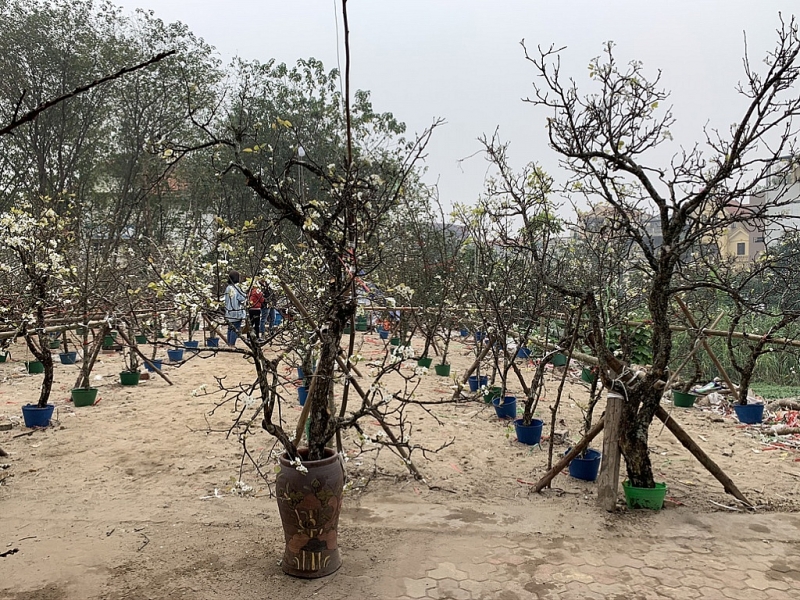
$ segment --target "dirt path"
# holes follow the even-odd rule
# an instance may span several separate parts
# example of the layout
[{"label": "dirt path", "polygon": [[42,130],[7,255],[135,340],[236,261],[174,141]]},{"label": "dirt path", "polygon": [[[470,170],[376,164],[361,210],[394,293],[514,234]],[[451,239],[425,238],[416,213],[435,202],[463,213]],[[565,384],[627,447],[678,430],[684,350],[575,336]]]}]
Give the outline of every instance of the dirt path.
[{"label": "dirt path", "polygon": [[[512,431],[481,402],[436,406],[432,416],[411,409],[411,439],[432,448],[453,440],[453,444],[426,460],[419,454],[414,457],[431,487],[408,478],[402,464],[385,452],[356,456],[354,440],[348,440],[348,470],[355,487],[347,496],[340,530],[345,566],[336,576],[321,582],[302,582],[283,576],[277,564],[282,548],[277,509],[267,486],[248,467],[241,478],[256,489],[250,495],[234,493],[240,459],[238,443],[221,433],[231,425],[232,413],[227,405],[208,416],[218,397],[201,393],[200,387],[214,388],[214,375],[226,376],[229,383],[250,381],[250,366],[239,356],[226,355],[192,360],[178,369],[167,367],[175,387],[155,378],[131,388],[118,385],[119,356],[104,355],[95,370],[100,400],[95,407],[73,408],[67,393],[76,376],[75,367],[58,365],[53,400],[57,407],[56,426],[30,434],[18,424],[21,405],[35,399],[40,377],[22,374],[23,347],[13,347],[14,361],[0,365],[0,422],[9,418],[16,426],[0,433],[0,446],[10,453],[0,474],[0,553],[19,550],[0,558],[0,598],[237,598],[249,592],[258,597],[283,598],[310,597],[316,590],[328,597],[394,597],[407,593],[402,578],[414,578],[434,550],[462,557],[487,551],[479,542],[526,532],[610,552],[605,540],[619,538],[617,553],[629,535],[640,534],[650,540],[654,529],[681,522],[687,540],[709,535],[722,547],[743,533],[724,524],[746,516],[718,507],[735,505],[719,486],[658,423],[651,431],[655,471],[669,485],[669,508],[660,514],[605,514],[594,508],[595,485],[560,475],[546,494],[529,496],[526,481],[534,481],[546,470],[546,445],[531,448],[518,444]],[[750,499],[762,506],[764,532],[748,530],[767,539],[780,534],[779,521],[797,528],[800,518],[782,513],[797,510],[800,485],[800,453],[785,449],[770,450],[752,428],[741,427],[731,418],[695,409],[674,409],[673,415],[721,465]],[[572,441],[579,439],[580,405],[587,395],[574,373],[568,385],[561,417]],[[427,399],[449,398],[451,381],[430,373],[424,379],[417,396]],[[453,373],[462,372],[472,357],[471,346],[455,343]],[[361,352],[369,359],[384,351],[376,335],[368,334]],[[250,442],[267,461],[273,441],[263,432]],[[286,417],[293,421],[299,414],[299,406],[291,406]],[[555,378],[548,384],[548,394],[555,394]],[[287,370],[287,390],[291,395],[291,373]],[[564,452],[568,441],[555,449]]]}]

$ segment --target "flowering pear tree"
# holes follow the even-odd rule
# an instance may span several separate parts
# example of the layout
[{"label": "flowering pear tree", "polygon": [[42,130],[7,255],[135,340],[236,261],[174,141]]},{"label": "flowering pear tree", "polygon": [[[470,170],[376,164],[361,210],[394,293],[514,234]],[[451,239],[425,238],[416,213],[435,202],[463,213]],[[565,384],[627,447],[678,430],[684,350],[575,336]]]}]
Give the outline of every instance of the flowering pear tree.
[{"label": "flowering pear tree", "polygon": [[0,250],[2,254],[0,269],[6,272],[16,287],[12,292],[17,298],[16,305],[24,310],[21,315],[9,315],[24,337],[27,347],[36,360],[44,365],[44,376],[37,405],[42,409],[47,406],[53,383],[54,367],[49,345],[49,337],[45,331],[49,314],[58,303],[62,293],[66,277],[71,271],[64,257],[64,246],[70,237],[71,225],[67,217],[60,215],[53,207],[60,208],[57,203],[46,198],[42,200],[43,209],[16,207],[0,214]]},{"label": "flowering pear tree", "polygon": [[[600,374],[606,387],[624,388],[621,445],[630,482],[634,486],[651,488],[655,485],[648,449],[648,429],[658,409],[672,356],[671,305],[676,295],[698,287],[718,289],[719,285],[713,277],[687,282],[684,278],[692,251],[704,245],[715,232],[730,225],[759,219],[781,226],[779,213],[792,199],[780,191],[779,176],[790,168],[780,162],[781,157],[794,153],[800,102],[797,92],[799,41],[797,21],[780,21],[775,47],[769,51],[759,69],[745,57],[744,79],[737,89],[746,102],[741,119],[726,132],[708,129],[701,133],[703,144],[690,144],[674,149],[674,159],[662,166],[654,155],[657,148],[663,153],[672,143],[673,113],[664,106],[669,94],[660,87],[658,77],[650,78],[640,62],[619,63],[611,43],[606,46],[603,56],[590,61],[588,93],[580,93],[576,80],[563,76],[561,53],[553,47],[525,53],[537,78],[532,103],[548,112],[547,129],[551,146],[559,155],[570,177],[562,192],[571,197],[606,203],[613,214],[611,233],[625,237],[636,254],[635,270],[645,274],[647,319],[652,322],[651,363],[647,368],[632,370],[609,350],[608,333],[602,326],[595,290],[565,285],[551,278],[548,283],[562,293],[585,302],[591,330],[590,339],[600,363]],[[748,211],[730,211],[735,204],[743,204],[756,191],[766,191],[772,199]]]},{"label": "flowering pear tree", "polygon": [[[354,106],[338,90],[338,73],[325,73],[319,61],[301,61],[294,69],[272,63],[237,63],[237,75],[224,116],[196,111],[194,121],[207,138],[201,145],[215,147],[219,178],[248,186],[260,218],[250,235],[263,235],[260,257],[273,256],[282,263],[280,272],[271,272],[266,259],[257,271],[279,285],[279,290],[312,331],[319,358],[311,379],[306,407],[309,419],[309,459],[316,460],[323,456],[326,443],[351,422],[346,414],[351,385],[348,362],[340,347],[345,324],[353,321],[357,308],[357,279],[373,272],[382,258],[377,236],[389,214],[405,201],[416,165],[423,158],[432,128],[410,142],[401,137],[403,126],[389,113],[374,113],[367,92],[356,92]],[[266,359],[256,358],[258,386],[265,407],[263,423],[268,432],[276,436],[292,459],[297,456],[295,437],[286,432],[274,417],[269,374],[275,367]],[[333,401],[338,369],[342,371],[342,399],[337,409]],[[253,337],[249,344],[257,358],[264,355]],[[295,290],[307,289],[309,300],[302,303]],[[309,265],[293,270],[297,259]],[[371,404],[359,394],[363,410]],[[170,141],[178,156],[184,150]],[[273,232],[281,241],[270,242]]]}]

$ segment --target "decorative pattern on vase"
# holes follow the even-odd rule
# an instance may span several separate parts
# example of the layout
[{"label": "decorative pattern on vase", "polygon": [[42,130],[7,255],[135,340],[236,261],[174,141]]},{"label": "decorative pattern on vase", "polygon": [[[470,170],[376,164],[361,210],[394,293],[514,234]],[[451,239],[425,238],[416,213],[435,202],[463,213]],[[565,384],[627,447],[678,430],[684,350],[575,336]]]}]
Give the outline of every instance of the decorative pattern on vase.
[{"label": "decorative pattern on vase", "polygon": [[[286,546],[281,568],[288,574],[308,578],[322,577],[336,571],[341,564],[337,538],[337,530],[342,498],[344,479],[344,471],[339,457],[335,453],[319,461],[302,461],[309,473],[300,472],[283,456],[280,460],[281,466],[276,481],[276,493],[285,535]],[[307,454],[307,450],[301,449],[301,457]]]}]

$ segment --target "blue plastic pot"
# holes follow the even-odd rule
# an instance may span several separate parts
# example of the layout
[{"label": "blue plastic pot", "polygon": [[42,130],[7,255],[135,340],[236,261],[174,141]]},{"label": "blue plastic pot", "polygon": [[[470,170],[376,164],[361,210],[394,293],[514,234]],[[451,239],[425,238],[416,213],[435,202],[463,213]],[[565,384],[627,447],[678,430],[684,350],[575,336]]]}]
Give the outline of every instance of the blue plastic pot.
[{"label": "blue plastic pot", "polygon": [[184,343],[184,347],[188,349],[197,349],[199,346],[199,341],[195,340],[191,341],[185,341]]},{"label": "blue plastic pot", "polygon": [[516,397],[512,396],[507,396],[503,398],[495,398],[492,402],[498,417],[502,419],[511,418],[516,418]]},{"label": "blue plastic pot", "polygon": [[734,407],[735,412],[739,421],[744,424],[758,424],[762,422],[763,418],[764,404],[749,404],[745,405],[735,404]]},{"label": "blue plastic pot", "polygon": [[541,439],[544,421],[538,419],[532,419],[530,425],[526,426],[523,423],[523,419],[516,419],[514,423],[516,435],[519,442],[528,445],[538,445]]},{"label": "blue plastic pot", "polygon": [[281,313],[277,311],[276,310],[274,315],[273,322],[273,326],[277,326],[281,324],[283,320],[283,317]]},{"label": "blue plastic pot", "polygon": [[468,380],[469,386],[471,392],[476,392],[482,387],[488,385],[488,376],[480,376],[480,380],[478,376],[470,376]]},{"label": "blue plastic pot", "polygon": [[60,362],[66,365],[72,365],[76,363],[77,357],[77,351],[70,351],[68,352],[63,352],[59,354]]},{"label": "blue plastic pot", "polygon": [[462,328],[460,331],[460,336],[463,337],[467,337],[469,333],[468,329],[466,328]]},{"label": "blue plastic pot", "polygon": [[184,351],[183,349],[171,349],[167,351],[170,362],[179,362],[183,359]]},{"label": "blue plastic pot", "polygon": [[379,333],[380,339],[387,340],[385,339],[389,339],[390,332],[386,330],[380,330]]},{"label": "blue plastic pot", "polygon": [[55,406],[50,404],[49,404],[44,408],[40,408],[34,404],[28,404],[22,406],[23,417],[25,426],[29,428],[41,427],[43,428],[49,425]]},{"label": "blue plastic pot", "polygon": [[587,481],[595,481],[598,475],[601,461],[601,452],[591,449],[587,449],[584,454],[584,459],[579,456],[573,459],[569,465],[569,474],[574,478]]},{"label": "blue plastic pot", "polygon": [[306,402],[308,393],[308,389],[304,386],[302,386],[298,388],[298,394],[299,402],[300,406],[304,406],[305,402]]},{"label": "blue plastic pot", "polygon": [[[153,365],[159,370],[163,369],[162,368],[162,360],[160,359],[156,359],[152,360]],[[146,370],[150,372],[155,372],[155,370],[151,364],[145,361],[144,364]]]},{"label": "blue plastic pot", "polygon": [[215,337],[210,337],[206,339],[206,343],[207,347],[212,347],[217,348],[219,345],[219,338]]},{"label": "blue plastic pot", "polygon": [[522,359],[527,359],[529,358],[531,354],[531,350],[527,348],[523,347],[520,347],[517,351],[517,356]]},{"label": "blue plastic pot", "polygon": [[298,379],[303,380],[304,378],[304,371],[302,367],[297,367],[297,371]]},{"label": "blue plastic pot", "polygon": [[483,341],[485,337],[485,333],[478,331],[476,331],[474,335],[475,339],[476,342],[479,343]]}]

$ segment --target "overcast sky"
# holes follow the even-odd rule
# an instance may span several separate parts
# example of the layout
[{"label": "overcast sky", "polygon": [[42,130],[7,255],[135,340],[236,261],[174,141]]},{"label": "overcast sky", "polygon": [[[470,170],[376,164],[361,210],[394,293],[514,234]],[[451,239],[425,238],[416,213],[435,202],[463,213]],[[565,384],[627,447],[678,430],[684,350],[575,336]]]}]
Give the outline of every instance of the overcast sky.
[{"label": "overcast sky", "polygon": [[[743,105],[733,89],[742,76],[745,31],[751,58],[758,64],[774,43],[779,11],[786,17],[800,12],[799,0],[527,0],[348,0],[352,61],[351,86],[370,90],[376,111],[391,111],[413,132],[422,130],[439,116],[448,122],[434,137],[428,157],[428,183],[438,182],[443,202],[473,202],[480,194],[488,165],[480,156],[458,163],[480,149],[477,138],[498,128],[501,136],[512,143],[511,152],[516,166],[534,160],[559,177],[556,156],[547,146],[544,127],[546,112],[520,100],[531,93],[532,69],[525,61],[519,42],[524,38],[528,46],[565,46],[561,70],[581,83],[586,83],[588,61],[601,53],[604,41],[614,40],[618,61],[641,60],[650,74],[661,70],[664,87],[673,91],[671,101],[679,124],[672,130],[677,144],[688,146],[701,141],[704,124],[726,129],[741,116]],[[215,48],[226,63],[233,56],[266,61],[272,58],[291,64],[301,57],[320,58],[328,69],[337,67],[337,24],[341,43],[341,0],[115,0],[126,9],[148,8],[165,21],[182,21]]]}]

